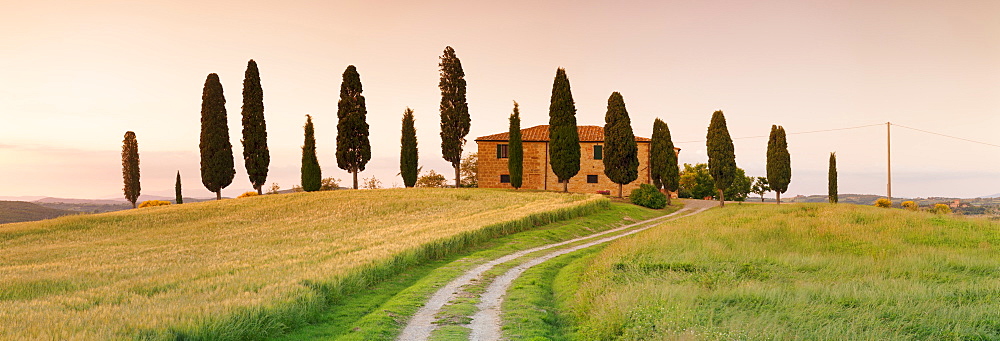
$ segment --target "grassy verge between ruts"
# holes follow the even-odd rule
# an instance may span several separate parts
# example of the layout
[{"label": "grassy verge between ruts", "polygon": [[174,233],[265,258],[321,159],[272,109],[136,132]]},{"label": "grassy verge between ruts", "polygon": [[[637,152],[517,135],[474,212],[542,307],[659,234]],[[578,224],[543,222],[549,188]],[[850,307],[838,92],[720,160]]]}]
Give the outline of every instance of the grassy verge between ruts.
[{"label": "grassy verge between ruts", "polygon": [[986,220],[851,205],[797,204],[793,205],[733,205],[680,220],[614,242],[595,255],[572,263],[578,270],[571,281],[563,281],[554,289],[558,311],[571,315],[566,333],[573,339],[586,340],[744,339],[975,340],[1000,340],[1000,224]]},{"label": "grassy verge between ruts", "polygon": [[[409,286],[388,299],[378,293],[383,291],[377,286],[366,292],[360,292],[351,298],[366,302],[363,308],[356,309],[335,305],[330,308],[334,311],[350,312],[343,314],[328,314],[319,323],[296,330],[276,339],[283,340],[294,340],[321,336],[325,338],[345,340],[392,340],[409,319],[436,290],[467,270],[481,263],[520,250],[579,237],[620,226],[629,222],[651,218],[668,212],[647,209],[628,204],[611,203],[611,209],[597,212],[588,216],[552,223],[536,229],[504,237],[494,239],[469,250],[466,257],[462,257],[430,271],[422,277],[416,273],[405,278],[395,277],[388,281],[397,287]],[[452,326],[443,326],[446,331]]]}]

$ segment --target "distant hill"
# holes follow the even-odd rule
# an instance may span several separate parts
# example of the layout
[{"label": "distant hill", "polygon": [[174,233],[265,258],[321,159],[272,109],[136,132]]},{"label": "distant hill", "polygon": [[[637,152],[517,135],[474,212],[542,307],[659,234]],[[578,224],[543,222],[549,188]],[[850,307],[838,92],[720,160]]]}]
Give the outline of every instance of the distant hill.
[{"label": "distant hill", "polygon": [[80,214],[74,211],[51,208],[42,206],[34,203],[21,201],[0,201],[0,224],[7,223],[34,221],[54,218],[65,215]]},{"label": "distant hill", "polygon": [[977,197],[980,198],[1000,198],[1000,193],[995,193],[997,194],[993,194],[984,196]]},{"label": "distant hill", "polygon": [[0,201],[22,201],[29,202],[44,198],[46,197],[44,196],[0,196]]},{"label": "distant hill", "polygon": [[[126,210],[132,208],[131,204],[123,199],[119,200],[115,199],[87,199],[55,198],[47,197],[34,202],[38,204],[50,208],[86,213],[100,213]],[[173,198],[158,196],[146,196],[142,195],[136,203],[148,200],[161,200],[174,202]],[[184,197],[184,203],[192,203],[213,200],[215,199],[188,198]]]},{"label": "distant hill", "polygon": [[[874,203],[874,201],[885,196],[866,194],[838,194],[838,202],[841,203],[865,205],[870,205]],[[818,195],[800,196],[802,195],[788,198],[789,202],[807,203],[828,202],[828,195]],[[899,201],[898,199],[894,201]]]},{"label": "distant hill", "polygon": [[109,205],[113,205],[124,204],[128,202],[123,199],[118,200],[110,199],[86,199],[64,198],[46,197],[33,201],[36,203],[58,203],[81,204],[92,204]]}]

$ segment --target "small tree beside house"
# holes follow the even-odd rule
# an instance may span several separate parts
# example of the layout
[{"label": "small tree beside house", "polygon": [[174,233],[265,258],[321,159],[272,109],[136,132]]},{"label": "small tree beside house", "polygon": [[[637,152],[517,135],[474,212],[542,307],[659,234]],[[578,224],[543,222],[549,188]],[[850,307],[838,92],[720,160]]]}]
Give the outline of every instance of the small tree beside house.
[{"label": "small tree beside house", "polygon": [[650,173],[654,186],[659,190],[666,190],[666,201],[667,205],[671,205],[671,192],[677,192],[679,189],[679,182],[680,176],[677,155],[677,151],[673,144],[669,128],[665,122],[657,118],[654,122],[650,145],[650,162],[649,160]]},{"label": "small tree beside house", "polygon": [[573,99],[569,82],[564,68],[558,68],[554,81],[549,110],[549,161],[552,170],[559,182],[563,184],[563,192],[568,192],[568,184],[570,179],[580,171],[580,160],[581,156],[580,143],[577,127],[575,103]]},{"label": "small tree beside house", "polygon": [[519,110],[518,104],[515,100],[513,111],[509,118],[508,170],[510,177],[510,183],[513,188],[518,189],[522,186],[523,174],[523,148],[521,134]]},{"label": "small tree beside house", "polygon": [[619,188],[619,198],[623,197],[622,188],[624,184],[630,183],[638,178],[638,152],[634,134],[631,127],[630,120],[622,95],[618,92],[613,92],[608,101],[604,132],[605,138],[603,162],[604,166],[604,172]]},{"label": "small tree beside house", "polygon": [[736,167],[734,148],[733,143],[728,130],[723,112],[720,110],[713,113],[706,140],[708,159],[708,170],[714,182],[716,191],[717,189],[720,206],[724,206],[725,200],[724,191],[729,188],[736,176]]}]

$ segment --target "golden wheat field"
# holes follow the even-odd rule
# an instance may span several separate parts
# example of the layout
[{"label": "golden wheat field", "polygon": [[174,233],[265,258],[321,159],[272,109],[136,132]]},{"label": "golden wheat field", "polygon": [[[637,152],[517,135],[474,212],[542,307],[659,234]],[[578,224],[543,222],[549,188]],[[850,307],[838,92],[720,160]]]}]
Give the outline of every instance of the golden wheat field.
[{"label": "golden wheat field", "polygon": [[494,224],[543,212],[574,207],[604,199],[594,195],[472,189],[389,189],[285,194],[139,209],[104,214],[66,217],[46,221],[0,225],[0,322],[0,339],[127,339],[141,337],[147,331],[196,329],[247,307],[270,307],[306,301],[315,293],[304,282],[328,280],[424,244]]}]

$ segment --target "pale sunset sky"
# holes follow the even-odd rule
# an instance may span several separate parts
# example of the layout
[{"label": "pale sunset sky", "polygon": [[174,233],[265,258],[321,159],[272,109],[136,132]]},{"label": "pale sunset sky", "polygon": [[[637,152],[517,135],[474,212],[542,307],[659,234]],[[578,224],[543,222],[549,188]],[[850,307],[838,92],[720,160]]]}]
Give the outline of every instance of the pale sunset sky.
[{"label": "pale sunset sky", "polygon": [[[794,170],[787,195],[825,194],[828,153],[838,152],[840,193],[885,194],[886,126],[810,134],[793,133],[892,122],[900,125],[1000,145],[1000,1],[185,1],[0,1],[0,196],[47,196],[81,198],[123,198],[120,154],[124,132],[135,131],[140,146],[142,194],[172,196],[175,172],[181,171],[185,197],[214,197],[200,182],[198,145],[202,86],[208,73],[218,73],[224,86],[237,175],[222,195],[235,196],[251,188],[242,160],[240,115],[242,82],[248,59],[256,59],[260,69],[271,158],[269,180],[286,189],[298,183],[305,114],[314,116],[322,174],[349,181],[349,174],[335,166],[336,111],[342,72],[349,64],[357,66],[365,91],[373,156],[362,177],[378,177],[386,187],[402,186],[398,173],[400,119],[406,106],[415,109],[421,166],[449,175],[451,170],[440,154],[438,59],[446,45],[454,47],[466,73],[472,127],[466,151],[475,151],[475,137],[506,131],[513,100],[520,102],[523,128],[546,123],[553,78],[558,67],[567,68],[581,125],[602,125],[608,97],[614,90],[623,93],[636,135],[649,137],[655,117],[667,121],[684,163],[706,162],[704,138],[712,111],[723,109],[733,138],[767,135],[772,124],[785,126]],[[973,197],[1000,192],[1000,148],[893,127],[893,196],[942,196]],[[737,163],[750,176],[764,176],[766,138],[735,139]]]}]

